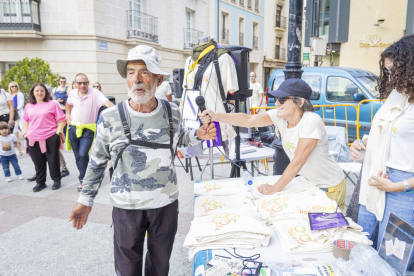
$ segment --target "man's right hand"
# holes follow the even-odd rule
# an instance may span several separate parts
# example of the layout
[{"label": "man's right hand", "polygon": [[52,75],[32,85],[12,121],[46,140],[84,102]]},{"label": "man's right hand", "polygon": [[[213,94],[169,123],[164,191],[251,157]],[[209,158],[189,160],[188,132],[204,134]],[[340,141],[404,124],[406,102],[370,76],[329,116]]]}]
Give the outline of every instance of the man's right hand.
[{"label": "man's right hand", "polygon": [[73,209],[68,220],[68,222],[72,221],[72,226],[78,230],[83,228],[82,227],[86,224],[88,217],[88,216],[91,211],[92,207],[87,206],[80,203],[77,203]]},{"label": "man's right hand", "polygon": [[362,150],[366,150],[365,144],[360,141],[360,140],[356,140],[351,144],[350,148],[351,154],[354,159],[354,160],[358,160],[360,157],[361,156],[360,151]]},{"label": "man's right hand", "polygon": [[72,124],[71,123],[71,116],[70,115],[66,115],[67,126],[68,125]]}]

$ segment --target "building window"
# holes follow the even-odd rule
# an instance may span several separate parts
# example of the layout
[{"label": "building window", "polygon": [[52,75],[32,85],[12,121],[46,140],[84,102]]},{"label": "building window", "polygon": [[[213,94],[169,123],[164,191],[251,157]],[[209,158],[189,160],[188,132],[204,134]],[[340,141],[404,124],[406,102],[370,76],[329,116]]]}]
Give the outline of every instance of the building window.
[{"label": "building window", "polygon": [[[313,18],[315,18],[315,27],[314,25],[313,32],[314,30],[313,36],[317,38],[316,31],[317,27],[316,24],[320,23],[319,24],[319,36],[328,36],[329,32],[329,20],[330,4],[330,0],[314,0],[315,1],[314,3]],[[318,4],[319,1],[319,6]],[[319,17],[319,22],[318,20]]]},{"label": "building window", "polygon": [[30,3],[28,2],[23,2],[21,5],[21,9],[22,7],[21,12],[23,17],[29,17],[30,15]]},{"label": "building window", "polygon": [[239,18],[239,45],[242,46],[244,45],[244,20],[243,18]]},{"label": "building window", "polygon": [[41,31],[39,15],[39,0],[0,0],[0,30],[12,30],[21,29],[30,30]]},{"label": "building window", "polygon": [[136,29],[137,30],[141,30],[141,23],[142,19],[141,14],[141,0],[130,0],[130,19],[130,28]]},{"label": "building window", "polygon": [[186,42],[190,42],[191,41],[191,37],[192,21],[192,12],[191,12],[187,10],[186,13]]},{"label": "building window", "polygon": [[255,0],[255,11],[258,12],[259,12],[259,0]]},{"label": "building window", "polygon": [[228,20],[228,14],[226,13],[222,13],[222,37],[221,41],[224,43],[229,43],[229,37]]},{"label": "building window", "polygon": [[286,60],[286,49],[282,48],[281,47],[281,39],[280,37],[276,37],[275,54],[275,59],[280,60]]},{"label": "building window", "polygon": [[16,8],[17,3],[6,1],[4,2],[3,3],[3,13],[4,17],[16,17],[17,15],[17,11],[16,13],[17,6]]},{"label": "building window", "polygon": [[257,50],[258,46],[258,25],[259,24],[255,23],[253,25],[253,48],[256,48]]}]

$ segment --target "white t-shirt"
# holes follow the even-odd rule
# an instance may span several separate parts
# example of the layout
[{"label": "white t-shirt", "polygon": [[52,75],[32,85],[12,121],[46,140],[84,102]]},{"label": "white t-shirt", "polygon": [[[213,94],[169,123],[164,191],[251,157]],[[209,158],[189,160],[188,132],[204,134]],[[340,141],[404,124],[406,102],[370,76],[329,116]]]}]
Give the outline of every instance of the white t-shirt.
[{"label": "white t-shirt", "polygon": [[402,171],[414,173],[414,149],[413,145],[414,133],[414,105],[412,102],[400,117],[397,118],[392,129],[390,147],[389,156],[387,166]]},{"label": "white t-shirt", "polygon": [[340,167],[329,153],[328,144],[328,140],[326,130],[320,117],[315,112],[305,112],[301,120],[295,127],[287,128],[287,120],[282,118],[277,117],[278,109],[274,109],[267,112],[273,123],[279,130],[282,137],[283,148],[290,160],[294,158],[296,148],[300,138],[306,138],[317,139],[318,141],[314,149],[299,173],[301,175],[320,188],[326,188],[335,186],[341,183],[344,179],[344,175]]},{"label": "white t-shirt", "polygon": [[[202,78],[201,90],[201,94],[205,99],[205,105],[207,110],[212,110],[218,112],[225,113],[224,105],[223,105],[220,93],[217,76],[213,63],[211,62],[208,66]],[[223,54],[218,58],[221,78],[224,90],[227,98],[227,92],[233,93],[239,90],[237,74],[233,59],[227,54]],[[193,62],[190,56],[186,61],[183,87],[185,92],[187,84],[187,89],[193,89],[194,79],[199,66],[198,64],[195,69],[187,75],[190,66]],[[220,122],[221,133],[223,141],[227,139],[227,135],[225,132],[226,124]],[[182,96],[182,101],[185,99]]]},{"label": "white t-shirt", "polygon": [[1,89],[0,92],[0,115],[3,115],[11,113],[8,105],[8,101],[13,101],[13,99],[10,94],[3,89]]},{"label": "white t-shirt", "polygon": [[10,135],[3,137],[5,136],[0,135],[0,155],[5,156],[10,156],[14,154],[15,154],[15,147],[14,143],[18,141],[17,140],[15,136],[11,134],[8,134]]},{"label": "white t-shirt", "polygon": [[167,95],[173,94],[169,83],[167,82],[169,81],[163,81],[160,86],[157,87],[155,95],[157,99],[163,99],[168,101]]},{"label": "white t-shirt", "polygon": [[264,92],[261,84],[257,82],[253,83],[250,83],[250,89],[252,89],[253,90],[251,100],[251,107],[260,107],[258,106],[259,102],[259,94],[263,94]]}]

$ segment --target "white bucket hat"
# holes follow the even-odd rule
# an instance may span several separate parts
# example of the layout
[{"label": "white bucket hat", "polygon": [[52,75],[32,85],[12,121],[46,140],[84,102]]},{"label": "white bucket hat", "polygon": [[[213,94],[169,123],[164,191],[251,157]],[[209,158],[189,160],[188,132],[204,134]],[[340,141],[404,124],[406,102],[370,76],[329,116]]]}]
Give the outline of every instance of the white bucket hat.
[{"label": "white bucket hat", "polygon": [[129,50],[127,59],[117,59],[117,69],[120,75],[124,78],[126,78],[126,66],[129,61],[134,61],[141,60],[145,62],[147,68],[151,73],[159,75],[164,75],[164,80],[168,79],[170,75],[160,69],[161,57],[157,51],[152,47],[145,45],[139,45]]}]

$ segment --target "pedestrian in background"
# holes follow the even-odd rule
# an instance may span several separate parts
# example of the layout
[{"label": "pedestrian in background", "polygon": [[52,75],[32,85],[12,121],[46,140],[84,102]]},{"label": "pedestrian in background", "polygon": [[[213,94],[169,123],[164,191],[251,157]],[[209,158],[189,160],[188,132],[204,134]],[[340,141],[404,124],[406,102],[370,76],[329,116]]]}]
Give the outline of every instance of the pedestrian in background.
[{"label": "pedestrian in background", "polygon": [[380,93],[381,98],[386,100],[374,117],[368,138],[362,141],[354,141],[351,147],[351,153],[354,159],[359,159],[361,150],[365,150],[365,154],[361,176],[359,199],[359,207],[358,222],[369,235],[375,246],[379,249],[391,212],[401,219],[414,226],[414,149],[413,145],[414,127],[414,33],[403,37],[382,52],[380,62],[380,75],[377,88]]},{"label": "pedestrian in background", "polygon": [[51,99],[50,101],[51,96],[46,86],[40,83],[36,83],[32,87],[29,93],[29,103],[25,106],[24,113],[24,125],[23,136],[26,140],[28,150],[34,164],[36,172],[36,185],[33,189],[34,192],[38,192],[47,187],[46,182],[46,167],[48,164],[50,176],[54,182],[52,188],[54,190],[61,188],[61,176],[59,156],[59,150],[62,144],[62,131],[66,123],[66,117],[59,105]]},{"label": "pedestrian in background", "polygon": [[172,102],[172,92],[171,87],[168,81],[165,80],[157,87],[155,95],[157,97],[155,98],[167,100],[170,102]]},{"label": "pedestrian in background", "polygon": [[93,85],[93,89],[94,88],[102,92],[102,88],[100,83],[99,82],[95,82]]},{"label": "pedestrian in background", "polygon": [[[250,89],[252,89],[251,103],[251,107],[261,107],[263,103],[264,93],[263,89],[261,84],[256,81],[256,73],[251,71],[250,76]],[[250,113],[254,114],[258,114],[263,110],[259,109],[255,109]]]},{"label": "pedestrian in background", "polygon": [[[62,178],[69,175],[70,173],[67,167],[67,165],[61,149],[59,151],[59,159],[61,167],[61,174]],[[49,85],[45,85],[45,86],[49,92],[50,95],[49,98],[50,101],[53,101],[60,106],[61,106],[59,102],[58,101],[53,99],[51,95],[52,95],[52,90],[50,86]],[[35,173],[34,175],[26,180],[30,181],[34,181],[37,179],[37,175]],[[64,134],[65,133],[61,134],[64,135]]]},{"label": "pedestrian in background", "polygon": [[3,89],[2,88],[0,83],[0,122],[5,122],[9,124],[11,133],[13,133],[14,128],[15,124],[14,119],[14,104],[13,99],[10,94]]},{"label": "pedestrian in background", "polygon": [[115,106],[102,93],[94,88],[90,88],[88,77],[82,73],[78,73],[75,78],[78,88],[71,91],[66,104],[66,118],[68,126],[66,145],[66,150],[73,150],[79,172],[79,184],[77,188],[79,192],[82,188],[83,179],[89,160],[89,155],[95,135],[96,129],[96,122],[99,110],[103,106],[108,107]]},{"label": "pedestrian in background", "polygon": [[76,89],[78,89],[78,86],[75,79],[72,83],[71,90]]},{"label": "pedestrian in background", "polygon": [[2,167],[6,178],[6,182],[10,182],[12,181],[9,167],[9,163],[11,163],[14,169],[16,176],[18,176],[21,181],[25,178],[20,174],[22,174],[15,151],[16,146],[19,151],[19,155],[22,155],[21,147],[14,135],[10,134],[10,129],[7,123],[3,122],[0,122],[0,139],[1,147],[0,151]]},{"label": "pedestrian in background", "polygon": [[14,104],[15,112],[17,111],[19,115],[20,119],[17,121],[15,121],[15,126],[13,132],[14,133],[18,143],[20,143],[19,140],[19,133],[22,132],[23,128],[23,123],[24,99],[24,95],[19,89],[17,82],[13,81],[9,83],[9,90],[8,90],[13,99]]},{"label": "pedestrian in background", "polygon": [[[68,97],[68,89],[67,82],[65,77],[60,77],[59,84],[59,86],[54,88],[52,92],[53,94],[54,99],[58,102],[64,113],[66,114],[65,107],[66,102]],[[63,133],[66,133],[66,125],[64,129],[63,128]]]}]

